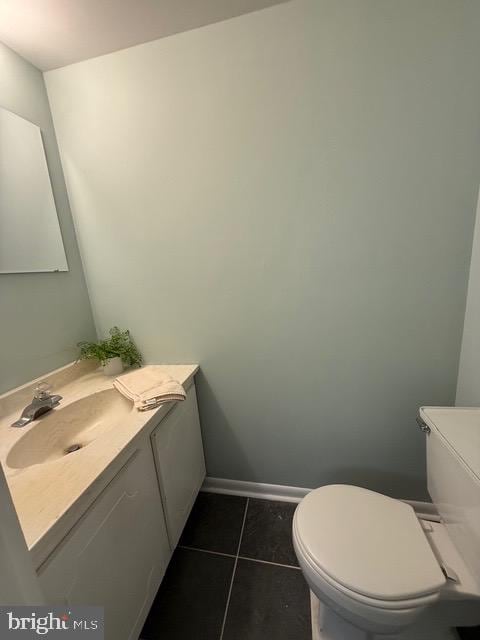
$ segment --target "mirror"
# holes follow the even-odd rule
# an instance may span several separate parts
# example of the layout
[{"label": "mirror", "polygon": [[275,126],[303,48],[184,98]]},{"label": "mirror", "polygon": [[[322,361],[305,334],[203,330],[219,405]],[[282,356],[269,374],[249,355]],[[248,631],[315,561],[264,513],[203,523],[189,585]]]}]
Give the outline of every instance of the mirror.
[{"label": "mirror", "polygon": [[14,273],[68,271],[68,267],[57,215],[40,128],[34,124],[7,110],[0,107],[0,273]]}]

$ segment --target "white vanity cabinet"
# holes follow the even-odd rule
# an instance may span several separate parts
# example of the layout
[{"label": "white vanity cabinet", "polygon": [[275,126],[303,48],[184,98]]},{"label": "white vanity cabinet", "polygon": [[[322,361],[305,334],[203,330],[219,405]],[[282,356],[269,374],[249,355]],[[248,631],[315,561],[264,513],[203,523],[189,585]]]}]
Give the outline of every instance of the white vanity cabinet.
[{"label": "white vanity cabinet", "polygon": [[169,537],[172,549],[176,546],[206,473],[195,386],[193,383],[188,390],[186,400],[175,405],[152,433],[152,442]]},{"label": "white vanity cabinet", "polygon": [[105,640],[137,640],[143,623],[167,566],[171,554],[152,455],[147,442],[134,453],[38,571],[40,583],[49,603],[99,605],[105,608]]},{"label": "white vanity cabinet", "polygon": [[131,452],[126,451],[116,470],[110,469],[110,479],[87,509],[37,570],[41,587],[48,603],[52,604],[104,606],[105,612],[105,640],[137,640],[169,561],[205,476],[205,467],[195,387],[193,382],[188,389],[185,401],[176,403],[157,423],[153,422],[131,445]]}]

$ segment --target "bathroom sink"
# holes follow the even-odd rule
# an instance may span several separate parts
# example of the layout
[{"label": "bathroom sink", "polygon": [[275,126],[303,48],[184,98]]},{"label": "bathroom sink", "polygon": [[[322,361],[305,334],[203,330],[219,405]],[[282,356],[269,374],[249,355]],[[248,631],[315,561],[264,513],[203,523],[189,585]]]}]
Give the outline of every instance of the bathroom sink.
[{"label": "bathroom sink", "polygon": [[72,403],[64,408],[55,409],[38,419],[30,429],[16,443],[12,448],[7,457],[6,462],[9,467],[15,469],[25,468],[34,465],[54,461],[67,455],[71,455],[89,445],[97,438],[108,430],[115,427],[122,419],[132,411],[134,405],[113,389],[109,389],[85,397]]}]

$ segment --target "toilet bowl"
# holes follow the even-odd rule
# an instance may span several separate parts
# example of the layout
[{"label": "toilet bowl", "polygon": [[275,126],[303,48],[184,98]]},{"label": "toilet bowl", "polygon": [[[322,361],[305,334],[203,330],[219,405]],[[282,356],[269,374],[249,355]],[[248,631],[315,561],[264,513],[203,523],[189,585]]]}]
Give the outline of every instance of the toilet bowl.
[{"label": "toilet bowl", "polygon": [[355,640],[387,637],[438,640],[449,637],[449,627],[480,622],[480,593],[475,581],[450,539],[443,523],[419,520],[410,505],[369,490],[349,485],[328,485],[310,492],[297,507],[293,523],[293,542],[299,563],[311,591],[322,604],[317,638],[332,640]]}]

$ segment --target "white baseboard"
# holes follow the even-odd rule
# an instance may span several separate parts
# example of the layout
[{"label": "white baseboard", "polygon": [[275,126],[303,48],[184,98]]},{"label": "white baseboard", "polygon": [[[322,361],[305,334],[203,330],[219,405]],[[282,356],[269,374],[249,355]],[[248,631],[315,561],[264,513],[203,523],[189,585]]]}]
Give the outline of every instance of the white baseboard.
[{"label": "white baseboard", "polygon": [[[201,490],[207,492],[244,496],[254,498],[270,500],[294,502],[300,502],[304,496],[308,494],[312,489],[292,486],[252,482],[219,478],[206,477]],[[432,503],[417,501],[403,500],[412,506],[419,517],[432,520],[438,520],[438,514],[435,507]]]},{"label": "white baseboard", "polygon": [[236,495],[271,500],[294,502],[299,502],[312,489],[290,486],[260,483],[219,478],[206,477],[201,490],[208,492]]}]

